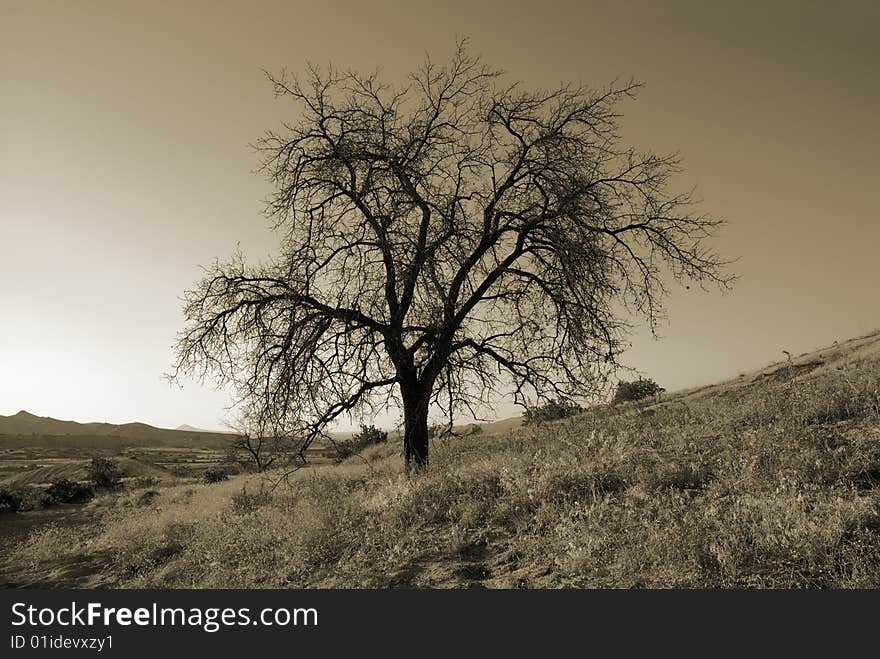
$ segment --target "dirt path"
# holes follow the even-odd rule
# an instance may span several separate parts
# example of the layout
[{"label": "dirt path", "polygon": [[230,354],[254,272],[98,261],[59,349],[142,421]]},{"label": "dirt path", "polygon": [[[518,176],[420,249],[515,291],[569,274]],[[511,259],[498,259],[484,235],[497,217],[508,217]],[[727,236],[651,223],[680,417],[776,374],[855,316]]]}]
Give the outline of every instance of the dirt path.
[{"label": "dirt path", "polygon": [[106,557],[90,556],[79,556],[65,563],[52,560],[36,564],[27,564],[13,554],[14,547],[26,540],[30,533],[50,525],[69,527],[83,525],[93,520],[98,513],[93,509],[78,505],[64,505],[53,508],[0,515],[0,588],[54,588],[95,587],[100,580],[100,575]]},{"label": "dirt path", "polygon": [[[550,571],[534,566],[521,565],[521,557],[511,547],[509,534],[500,528],[483,537],[460,547],[457,552],[450,554],[446,552],[427,552],[410,560],[389,576],[387,582],[378,586],[389,588],[536,588],[553,586]],[[426,537],[426,545],[430,539]]]}]

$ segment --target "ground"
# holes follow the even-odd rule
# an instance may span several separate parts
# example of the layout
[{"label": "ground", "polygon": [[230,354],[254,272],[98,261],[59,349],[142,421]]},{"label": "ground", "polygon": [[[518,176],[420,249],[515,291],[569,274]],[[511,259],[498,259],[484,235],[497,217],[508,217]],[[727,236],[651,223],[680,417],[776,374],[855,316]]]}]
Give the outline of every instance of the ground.
[{"label": "ground", "polygon": [[[5,555],[0,580],[5,586],[212,587],[503,587],[879,587],[880,576],[880,332],[787,360],[717,385],[665,395],[662,400],[594,408],[577,417],[552,423],[434,441],[429,473],[407,480],[397,442],[369,447],[341,464],[312,466],[290,474],[241,475],[213,485],[175,479],[102,496],[81,509],[80,520],[39,526]],[[27,518],[11,523],[9,513],[0,522],[6,530],[28,525]]]}]

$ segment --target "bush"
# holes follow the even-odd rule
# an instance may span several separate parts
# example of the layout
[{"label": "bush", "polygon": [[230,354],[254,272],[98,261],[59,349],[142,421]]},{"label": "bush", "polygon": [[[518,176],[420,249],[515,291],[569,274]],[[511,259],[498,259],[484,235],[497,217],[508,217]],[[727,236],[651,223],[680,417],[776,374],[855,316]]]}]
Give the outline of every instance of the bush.
[{"label": "bush", "polygon": [[228,480],[229,474],[226,469],[218,467],[213,467],[207,469],[203,474],[203,479],[206,484],[212,484]]},{"label": "bush", "polygon": [[525,425],[534,425],[549,421],[561,419],[576,415],[585,411],[582,407],[574,403],[554,399],[543,405],[537,405],[533,407],[527,407],[525,413]]},{"label": "bush", "polygon": [[617,403],[640,400],[648,397],[658,395],[666,390],[653,381],[654,380],[641,378],[632,382],[619,381],[612,403]]},{"label": "bush", "polygon": [[151,489],[146,489],[139,495],[135,502],[138,507],[147,506],[152,504],[156,498],[160,496],[159,491]]},{"label": "bush", "polygon": [[0,513],[7,512],[18,512],[22,506],[22,497],[16,492],[4,488],[0,488]]},{"label": "bush", "polygon": [[232,496],[231,511],[237,514],[247,514],[255,512],[258,509],[271,503],[273,497],[271,491],[266,489],[263,483],[258,492],[247,493],[246,487],[243,486],[241,492]]},{"label": "bush", "polygon": [[334,458],[337,462],[341,462],[349,457],[358,453],[368,446],[382,444],[387,442],[388,436],[387,432],[379,429],[373,425],[369,426],[362,424],[360,432],[353,435],[351,439],[343,442],[336,442],[335,447],[336,453]]},{"label": "bush", "polygon": [[92,459],[88,469],[88,479],[94,483],[96,489],[118,489],[121,485],[121,478],[122,474],[114,460],[101,457],[97,457]]},{"label": "bush", "polygon": [[6,487],[0,487],[0,513],[5,512],[22,512],[36,509],[42,506],[42,502],[45,495],[43,488],[26,485],[13,485]]},{"label": "bush", "polygon": [[359,452],[365,446],[356,444],[353,440],[336,442],[334,446],[335,452],[332,457],[338,463],[342,462],[353,455]]},{"label": "bush", "polygon": [[45,490],[42,502],[44,507],[60,504],[77,503],[86,503],[94,497],[95,492],[91,486],[73,481],[69,479],[61,479],[52,483],[50,487]]},{"label": "bush", "polygon": [[351,441],[357,444],[365,445],[384,443],[388,441],[388,432],[379,429],[373,425],[368,426],[363,424],[361,426],[361,431],[353,436]]}]

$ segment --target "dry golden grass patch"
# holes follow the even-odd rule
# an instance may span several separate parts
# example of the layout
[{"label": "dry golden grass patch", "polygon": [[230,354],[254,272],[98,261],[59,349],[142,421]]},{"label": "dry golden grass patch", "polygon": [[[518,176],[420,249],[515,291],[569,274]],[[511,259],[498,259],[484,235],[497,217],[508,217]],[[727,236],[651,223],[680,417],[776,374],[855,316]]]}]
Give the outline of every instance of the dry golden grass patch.
[{"label": "dry golden grass patch", "polygon": [[845,360],[841,348],[820,367],[779,371],[705,391],[673,396],[649,408],[639,405],[595,408],[576,418],[501,434],[435,441],[430,473],[408,481],[402,474],[402,461],[396,444],[375,445],[337,465],[302,469],[276,488],[261,476],[238,476],[214,485],[194,484],[156,488],[156,495],[119,497],[82,540],[69,529],[45,529],[18,548],[18,559],[31,565],[92,555],[112,555],[106,575],[111,584],[126,587],[386,587],[390,586],[603,587],[880,587],[880,355],[866,342],[856,345],[858,359]]}]

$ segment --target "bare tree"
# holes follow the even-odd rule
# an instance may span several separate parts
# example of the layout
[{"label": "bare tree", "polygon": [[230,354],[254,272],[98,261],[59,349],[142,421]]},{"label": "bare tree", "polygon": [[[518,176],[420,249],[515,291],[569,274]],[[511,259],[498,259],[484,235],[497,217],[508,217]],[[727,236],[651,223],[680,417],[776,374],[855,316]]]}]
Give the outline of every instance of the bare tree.
[{"label": "bare tree", "polygon": [[291,459],[296,457],[296,453],[291,445],[291,438],[279,432],[278,428],[270,424],[265,423],[266,415],[258,408],[246,407],[239,410],[236,421],[229,426],[236,433],[230,443],[230,452],[237,463],[239,455],[244,454],[247,462],[251,463],[259,473],[273,466],[287,466]]},{"label": "bare tree", "polygon": [[259,435],[253,436],[249,433],[245,433],[240,435],[235,436],[231,443],[231,447],[235,455],[243,453],[247,456],[247,461],[252,463],[259,473],[270,467],[275,463],[279,456],[277,449],[278,443],[275,438],[267,438]]},{"label": "bare tree", "polygon": [[440,67],[428,58],[403,87],[383,84],[378,76],[309,67],[306,76],[269,76],[277,97],[294,101],[300,109],[298,120],[260,138],[261,169],[276,187],[266,209],[281,240],[280,254],[267,264],[247,265],[241,255],[214,266],[185,300],[186,325],[177,343],[177,374],[212,376],[236,386],[239,394],[305,449],[341,415],[395,403],[403,409],[405,455],[408,472],[428,466],[428,410],[434,405],[445,413],[473,411],[500,392],[512,393],[517,403],[595,394],[617,362],[630,315],[643,316],[653,329],[661,315],[666,278],[727,286],[724,264],[705,244],[720,222],[694,213],[692,197],[667,191],[679,159],[625,148],[618,134],[617,103],[635,95],[637,83],[614,84],[602,89],[566,85],[549,91],[528,91],[519,84],[503,84],[503,73],[488,67],[461,42],[450,62]]}]

